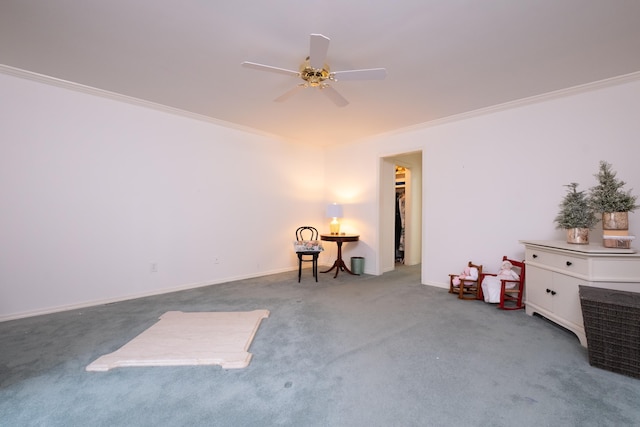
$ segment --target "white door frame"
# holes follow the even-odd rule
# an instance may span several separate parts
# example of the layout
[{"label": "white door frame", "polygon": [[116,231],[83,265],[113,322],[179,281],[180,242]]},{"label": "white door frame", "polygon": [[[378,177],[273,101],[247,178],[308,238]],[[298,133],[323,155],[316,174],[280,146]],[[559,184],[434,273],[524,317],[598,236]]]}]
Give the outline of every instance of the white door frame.
[{"label": "white door frame", "polygon": [[379,159],[379,238],[378,258],[379,274],[390,271],[395,270],[395,165],[402,165],[410,170],[406,183],[405,196],[406,200],[405,209],[406,226],[405,231],[405,264],[410,265],[421,263],[422,243],[422,151],[414,151],[382,156]]}]

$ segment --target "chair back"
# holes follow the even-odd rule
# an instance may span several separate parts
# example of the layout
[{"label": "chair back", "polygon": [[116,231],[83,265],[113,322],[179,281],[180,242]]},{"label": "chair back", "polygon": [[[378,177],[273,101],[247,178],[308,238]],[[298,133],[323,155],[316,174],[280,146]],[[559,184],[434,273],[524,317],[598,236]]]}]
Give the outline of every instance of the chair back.
[{"label": "chair back", "polygon": [[318,241],[318,233],[317,229],[311,226],[300,226],[296,231],[296,241]]},{"label": "chair back", "polygon": [[503,261],[509,261],[512,265],[515,271],[519,274],[520,278],[519,282],[524,284],[525,280],[525,265],[524,261],[519,261],[507,258],[507,256],[503,256]]}]

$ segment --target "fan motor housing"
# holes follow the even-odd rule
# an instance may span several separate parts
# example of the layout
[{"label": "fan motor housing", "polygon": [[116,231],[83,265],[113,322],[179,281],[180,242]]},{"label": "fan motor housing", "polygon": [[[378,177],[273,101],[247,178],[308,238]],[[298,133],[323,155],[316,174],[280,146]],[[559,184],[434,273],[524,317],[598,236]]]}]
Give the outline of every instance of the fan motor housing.
[{"label": "fan motor housing", "polygon": [[320,86],[324,80],[330,79],[330,71],[329,66],[325,64],[322,69],[315,68],[311,67],[308,60],[300,66],[300,77],[307,82],[312,87]]}]

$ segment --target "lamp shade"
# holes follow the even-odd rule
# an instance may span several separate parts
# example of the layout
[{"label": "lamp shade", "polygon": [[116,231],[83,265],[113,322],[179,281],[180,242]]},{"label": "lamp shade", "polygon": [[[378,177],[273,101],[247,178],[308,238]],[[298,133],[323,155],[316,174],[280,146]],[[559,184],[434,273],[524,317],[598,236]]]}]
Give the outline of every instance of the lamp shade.
[{"label": "lamp shade", "polygon": [[326,216],[330,218],[342,218],[343,216],[343,206],[335,203],[328,205],[326,211]]}]

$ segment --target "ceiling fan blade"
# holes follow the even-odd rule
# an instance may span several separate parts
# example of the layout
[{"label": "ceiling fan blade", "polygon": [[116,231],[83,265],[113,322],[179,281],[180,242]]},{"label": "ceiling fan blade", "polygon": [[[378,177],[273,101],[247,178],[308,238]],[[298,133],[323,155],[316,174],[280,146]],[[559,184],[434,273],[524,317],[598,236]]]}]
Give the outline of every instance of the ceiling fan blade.
[{"label": "ceiling fan blade", "polygon": [[349,102],[332,87],[333,86],[326,85],[318,87],[337,107],[343,107],[349,104]]},{"label": "ceiling fan blade", "polygon": [[309,59],[311,67],[317,69],[323,69],[328,50],[330,39],[320,34],[311,34],[310,39],[310,52]]},{"label": "ceiling fan blade", "polygon": [[241,64],[243,67],[250,68],[263,71],[267,71],[276,73],[289,75],[297,77],[301,74],[299,72],[285,69],[256,63],[246,61]]},{"label": "ceiling fan blade", "polygon": [[283,102],[285,101],[294,95],[300,90],[305,88],[307,86],[304,84],[300,84],[285,93],[274,100],[276,102]]},{"label": "ceiling fan blade", "polygon": [[382,68],[375,68],[373,69],[349,70],[343,71],[339,71],[331,73],[332,78],[336,81],[359,80],[381,80],[385,79],[386,75],[386,69]]}]

